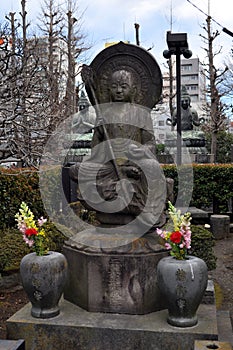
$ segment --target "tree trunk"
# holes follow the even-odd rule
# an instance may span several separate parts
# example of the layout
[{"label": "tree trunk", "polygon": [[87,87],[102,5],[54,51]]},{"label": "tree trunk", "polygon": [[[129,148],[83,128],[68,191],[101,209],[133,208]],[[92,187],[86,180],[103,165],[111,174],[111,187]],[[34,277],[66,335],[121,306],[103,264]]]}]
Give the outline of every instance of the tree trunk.
[{"label": "tree trunk", "polygon": [[211,153],[213,156],[213,160],[214,164],[216,162],[217,146],[217,134],[216,132],[212,132],[211,143]]}]

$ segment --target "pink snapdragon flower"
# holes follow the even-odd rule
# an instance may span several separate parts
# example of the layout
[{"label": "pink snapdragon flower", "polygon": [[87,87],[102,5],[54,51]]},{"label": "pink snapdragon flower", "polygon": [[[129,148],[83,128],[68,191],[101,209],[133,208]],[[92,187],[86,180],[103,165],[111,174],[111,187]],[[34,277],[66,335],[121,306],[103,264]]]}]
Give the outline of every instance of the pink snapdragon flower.
[{"label": "pink snapdragon flower", "polygon": [[44,223],[48,222],[46,221],[48,220],[42,217],[38,219],[38,226],[41,227]]}]

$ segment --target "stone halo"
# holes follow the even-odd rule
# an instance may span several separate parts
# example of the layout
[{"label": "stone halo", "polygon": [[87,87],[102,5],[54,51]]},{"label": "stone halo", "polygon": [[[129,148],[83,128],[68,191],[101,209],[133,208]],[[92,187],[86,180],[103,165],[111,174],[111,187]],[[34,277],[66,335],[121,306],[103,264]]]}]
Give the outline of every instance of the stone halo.
[{"label": "stone halo", "polygon": [[101,51],[93,60],[90,65],[94,73],[94,80],[96,88],[95,92],[98,103],[105,103],[109,102],[109,92],[108,87],[109,79],[112,73],[119,70],[128,70],[132,75],[136,84],[137,92],[134,103],[150,108],[153,108],[160,98],[162,90],[162,76],[160,68],[154,57],[147,51],[141,47],[132,44],[124,43],[122,41],[114,45],[108,47]]}]

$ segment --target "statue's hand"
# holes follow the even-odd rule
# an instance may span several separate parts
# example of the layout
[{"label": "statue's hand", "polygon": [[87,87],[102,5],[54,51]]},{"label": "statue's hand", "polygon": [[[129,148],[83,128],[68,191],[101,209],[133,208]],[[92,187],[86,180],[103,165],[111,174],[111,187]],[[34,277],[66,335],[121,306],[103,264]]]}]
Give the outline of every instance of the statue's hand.
[{"label": "statue's hand", "polygon": [[125,175],[126,173],[127,177],[135,179],[139,179],[141,175],[141,173],[140,169],[133,166],[126,166],[125,168],[124,166]]}]

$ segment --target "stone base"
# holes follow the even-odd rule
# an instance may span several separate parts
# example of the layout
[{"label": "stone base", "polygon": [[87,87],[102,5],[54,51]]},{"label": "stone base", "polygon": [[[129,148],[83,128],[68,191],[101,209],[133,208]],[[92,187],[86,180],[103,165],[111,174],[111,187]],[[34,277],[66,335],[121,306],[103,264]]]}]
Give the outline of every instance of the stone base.
[{"label": "stone base", "polygon": [[[161,294],[157,285],[157,265],[160,259],[168,255],[168,252],[164,248],[160,246],[160,251],[154,251],[147,246],[148,240],[141,238],[127,246],[126,251],[118,250],[90,250],[90,247],[78,246],[74,244],[72,240],[64,245],[63,252],[66,257],[69,268],[69,275],[68,282],[65,288],[64,295],[65,299],[91,312],[103,312],[133,314],[144,314],[160,310],[166,307],[164,299]],[[140,245],[140,249],[136,246]]]},{"label": "stone base", "polygon": [[77,306],[72,304],[65,300],[61,300],[60,305],[60,315],[46,320],[33,318],[30,313],[31,304],[28,304],[7,320],[7,329],[8,339],[14,339],[25,338],[26,350],[90,350],[117,350],[121,349],[128,350],[193,350],[194,346],[195,340],[218,340],[216,313],[216,309],[214,305],[207,305],[201,304],[197,312],[198,322],[196,326],[188,328],[179,328],[171,326],[166,322],[167,314],[167,310],[163,310],[145,315],[133,315],[94,313],[85,311]]}]

